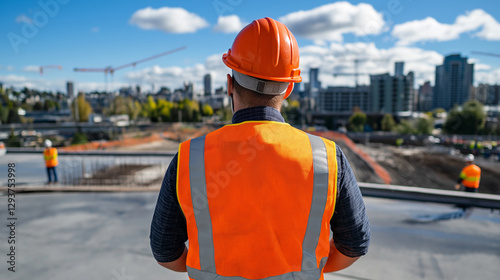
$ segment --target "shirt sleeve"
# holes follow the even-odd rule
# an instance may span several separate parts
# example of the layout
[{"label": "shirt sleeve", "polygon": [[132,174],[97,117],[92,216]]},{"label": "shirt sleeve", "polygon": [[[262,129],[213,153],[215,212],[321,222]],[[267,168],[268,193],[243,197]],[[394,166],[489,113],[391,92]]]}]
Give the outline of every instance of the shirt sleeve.
[{"label": "shirt sleeve", "polygon": [[341,253],[349,257],[358,257],[367,254],[370,241],[370,228],[368,219],[366,214],[365,207],[360,190],[353,172],[347,159],[337,144],[337,157],[338,173],[337,182],[338,194],[334,214],[330,222],[335,246]]},{"label": "shirt sleeve", "polygon": [[177,153],[173,158],[165,174],[159,194],[156,206],[151,225],[150,236],[150,244],[154,258],[159,262],[171,262],[176,260],[183,255],[186,242],[188,238],[187,234],[186,221],[177,199],[176,191],[177,169]]}]

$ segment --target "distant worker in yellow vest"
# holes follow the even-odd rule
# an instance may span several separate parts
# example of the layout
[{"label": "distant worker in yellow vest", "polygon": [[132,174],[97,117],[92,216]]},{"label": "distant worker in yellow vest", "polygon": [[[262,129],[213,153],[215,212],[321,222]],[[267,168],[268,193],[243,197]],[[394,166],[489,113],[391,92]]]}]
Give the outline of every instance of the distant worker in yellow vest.
[{"label": "distant worker in yellow vest", "polygon": [[[298,45],[293,35],[284,24],[269,18],[262,18],[247,25],[237,36],[231,48],[221,59],[233,71],[227,75],[227,90],[234,111],[232,123],[206,135],[181,143],[165,174],[151,226],[150,241],[153,254],[159,264],[174,271],[187,272],[190,279],[238,279],[271,279],[322,280],[324,272],[338,271],[349,266],[367,252],[370,238],[369,224],[360,190],[346,157],[334,142],[299,130],[286,123],[280,112],[283,103],[293,90],[294,83],[301,82]],[[189,239],[189,249],[184,245]]]},{"label": "distant worker in yellow vest", "polygon": [[44,143],[45,147],[44,154],[44,158],[47,171],[48,179],[48,184],[53,184],[51,183],[57,184],[58,182],[57,172],[56,168],[58,164],[58,153],[56,148],[52,147],[52,143],[51,141],[47,139]]},{"label": "distant worker in yellow vest", "polygon": [[457,184],[455,185],[455,189],[458,190],[460,189],[460,184],[464,185],[465,189],[465,192],[478,192],[479,184],[480,182],[481,170],[478,166],[474,164],[474,157],[472,154],[468,154],[465,158],[466,163],[466,167],[463,168],[460,174],[460,177]]}]

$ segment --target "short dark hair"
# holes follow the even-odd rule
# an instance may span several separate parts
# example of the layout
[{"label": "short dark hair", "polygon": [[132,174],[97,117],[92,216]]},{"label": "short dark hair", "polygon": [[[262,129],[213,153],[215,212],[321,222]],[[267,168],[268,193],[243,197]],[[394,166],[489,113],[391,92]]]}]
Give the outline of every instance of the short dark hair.
[{"label": "short dark hair", "polygon": [[235,90],[239,97],[242,103],[248,106],[254,107],[259,106],[263,106],[276,107],[280,105],[283,100],[283,94],[279,95],[272,95],[262,94],[258,92],[245,88],[238,83],[233,76],[233,83]]}]

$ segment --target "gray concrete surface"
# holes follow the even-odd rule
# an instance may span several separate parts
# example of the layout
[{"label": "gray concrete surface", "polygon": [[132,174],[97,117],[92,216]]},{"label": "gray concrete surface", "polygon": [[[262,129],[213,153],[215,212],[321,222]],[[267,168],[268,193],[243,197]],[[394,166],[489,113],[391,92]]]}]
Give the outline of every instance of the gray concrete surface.
[{"label": "gray concrete surface", "polygon": [[[56,280],[61,279],[94,279],[117,280],[150,279],[187,279],[186,275],[168,271],[156,264],[149,250],[149,228],[158,193],[63,193],[19,194],[16,198],[16,273],[8,271],[7,255],[8,249],[7,239],[9,234],[7,215],[7,197],[0,197],[0,280],[25,279]],[[482,209],[474,209],[469,218],[427,223],[418,222],[417,216],[456,212],[453,207],[445,205],[373,198],[365,198],[372,229],[372,242],[369,253],[349,268],[340,272],[326,275],[325,279],[389,279],[500,279],[500,213]],[[16,180],[19,185],[42,184],[46,179],[42,159],[37,155],[15,154],[0,157],[0,185],[7,185],[7,163],[16,162]],[[61,164],[73,165],[81,158],[75,157],[61,157]]]},{"label": "gray concrete surface", "polygon": [[[17,196],[16,257],[16,273],[8,272],[6,238],[9,234],[6,225],[0,228],[0,279],[41,279],[45,280],[80,279],[130,280],[135,279],[187,279],[186,275],[168,271],[155,263],[149,248],[149,226],[156,202],[157,193],[48,193],[44,194],[23,194]],[[365,198],[372,229],[372,241],[370,252],[348,269],[334,274],[327,274],[326,279],[498,279],[500,272],[500,215],[476,208],[469,218],[431,223],[417,223],[412,217],[423,214],[434,214],[454,211],[452,207],[436,204],[429,204],[372,198]],[[0,220],[3,225],[7,223],[7,197],[0,197]]]},{"label": "gray concrete surface", "polygon": [[[171,156],[160,157],[156,156],[155,157],[119,156],[115,157],[111,156],[81,156],[77,154],[75,155],[67,155],[59,156],[59,164],[57,168],[58,176],[60,181],[64,181],[66,176],[81,176],[82,172],[89,173],[97,165],[108,166],[108,165],[128,163],[133,164],[159,164],[168,165],[172,158]],[[16,184],[21,187],[28,187],[32,186],[37,187],[46,183],[48,180],[42,154],[24,154],[17,153],[13,154],[7,154],[0,157],[0,186],[7,186],[7,163],[16,163]]]}]

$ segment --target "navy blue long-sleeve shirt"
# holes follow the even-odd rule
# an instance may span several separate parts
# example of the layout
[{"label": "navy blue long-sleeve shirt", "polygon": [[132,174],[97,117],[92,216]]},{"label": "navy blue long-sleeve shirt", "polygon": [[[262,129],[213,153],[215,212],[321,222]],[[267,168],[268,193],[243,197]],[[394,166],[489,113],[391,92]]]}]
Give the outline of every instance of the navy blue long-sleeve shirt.
[{"label": "navy blue long-sleeve shirt", "polygon": [[[333,234],[333,239],[338,250],[343,254],[350,257],[358,257],[367,253],[370,239],[370,233],[369,224],[360,190],[351,168],[345,156],[337,144],[337,158],[338,170],[337,183],[338,193],[335,210],[330,223]],[[151,226],[150,243],[154,257],[159,262],[170,262],[179,258],[184,251],[185,243],[188,239],[186,221],[177,199],[176,190],[177,168],[177,153],[173,158],[166,172],[160,191]],[[262,120],[284,122],[283,118],[278,110],[270,107],[254,107],[237,111],[233,116],[232,123],[240,123],[246,121],[257,121]]]}]

